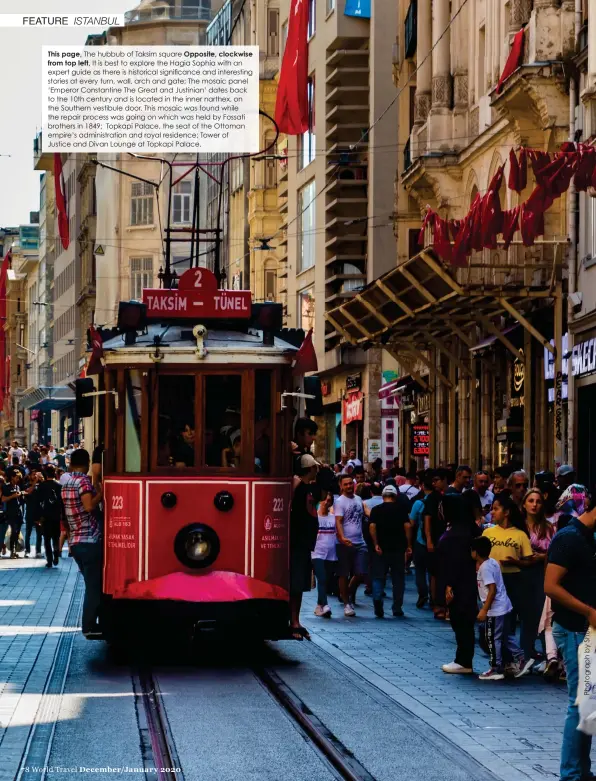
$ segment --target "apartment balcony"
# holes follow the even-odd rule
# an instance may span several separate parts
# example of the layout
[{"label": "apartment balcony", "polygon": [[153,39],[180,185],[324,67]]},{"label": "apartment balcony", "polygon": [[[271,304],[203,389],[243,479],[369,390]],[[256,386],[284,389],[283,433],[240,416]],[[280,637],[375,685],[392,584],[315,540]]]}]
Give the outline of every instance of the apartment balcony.
[{"label": "apartment balcony", "polygon": [[345,122],[347,119],[360,124],[364,127],[367,126],[369,115],[369,108],[368,104],[356,103],[338,103],[329,110],[325,118],[328,123],[338,123]]},{"label": "apartment balcony", "polygon": [[34,169],[36,170],[53,171],[53,153],[48,152],[44,154],[42,144],[42,132],[40,131],[33,140],[33,155]]},{"label": "apartment balcony", "polygon": [[332,87],[341,87],[349,89],[356,88],[359,94],[362,87],[368,87],[369,70],[367,66],[349,65],[345,67],[336,67],[329,73],[326,79],[326,83]]}]

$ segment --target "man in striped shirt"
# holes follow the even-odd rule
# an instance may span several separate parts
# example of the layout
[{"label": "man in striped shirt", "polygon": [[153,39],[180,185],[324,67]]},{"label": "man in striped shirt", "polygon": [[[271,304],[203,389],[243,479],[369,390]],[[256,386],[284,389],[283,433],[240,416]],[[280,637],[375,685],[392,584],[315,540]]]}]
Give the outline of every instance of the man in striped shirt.
[{"label": "man in striped shirt", "polygon": [[83,607],[82,624],[83,634],[89,639],[101,639],[100,627],[98,623],[101,605],[103,552],[100,528],[95,515],[95,510],[103,499],[101,484],[95,489],[89,476],[90,460],[89,453],[83,449],[73,450],[70,462],[68,476],[62,483],[62,495],[71,552],[83,576],[85,583],[85,594]]}]

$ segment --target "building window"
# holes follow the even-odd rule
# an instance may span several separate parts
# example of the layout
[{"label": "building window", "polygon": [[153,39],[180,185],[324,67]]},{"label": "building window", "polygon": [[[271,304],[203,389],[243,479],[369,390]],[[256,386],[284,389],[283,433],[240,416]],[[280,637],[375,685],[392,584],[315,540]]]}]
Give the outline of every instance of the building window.
[{"label": "building window", "polygon": [[[265,188],[274,189],[277,187],[277,160],[273,159],[266,159],[263,164],[264,166],[264,184]],[[269,133],[265,135],[264,144],[267,156],[271,155],[272,156],[277,154],[277,146],[273,143],[275,139],[274,135]]]},{"label": "building window", "polygon": [[177,224],[184,223],[190,223],[191,207],[192,183],[190,180],[184,180],[179,182],[174,186],[172,200],[172,205],[173,223]]},{"label": "building window", "polygon": [[95,178],[93,178],[91,182],[91,206],[90,215],[97,215],[97,206],[96,191]]},{"label": "building window", "polygon": [[304,168],[315,160],[315,144],[316,140],[315,131],[315,85],[314,76],[310,76],[308,80],[307,88],[309,128],[299,139],[299,161],[300,169]]},{"label": "building window", "polygon": [[232,160],[230,164],[230,192],[233,193],[243,187],[244,181],[244,159],[241,158]]},{"label": "building window", "polygon": [[130,224],[134,226],[137,225],[153,225],[153,185],[143,182],[133,182],[131,192],[131,217]]},{"label": "building window", "polygon": [[308,39],[312,38],[316,31],[316,0],[309,0],[309,10],[308,33]]},{"label": "building window", "polygon": [[143,294],[143,289],[153,287],[153,257],[141,257],[139,258],[130,258],[131,267],[130,294],[132,300],[142,300]]},{"label": "building window", "polygon": [[265,301],[276,301],[277,272],[275,269],[265,269],[264,276],[264,297]]},{"label": "building window", "polygon": [[298,208],[299,212],[298,219],[298,272],[303,271],[314,266],[315,262],[315,181],[312,180],[299,190],[298,196]]},{"label": "building window", "polygon": [[277,9],[269,8],[267,14],[267,55],[274,57],[278,56],[280,52],[279,47],[279,10]]},{"label": "building window", "polygon": [[315,305],[314,288],[309,288],[298,293],[298,310],[299,328],[301,328],[307,332],[312,328],[314,329],[315,319]]},{"label": "building window", "polygon": [[326,10],[327,14],[328,15],[335,10],[335,0],[327,0],[326,6]]}]

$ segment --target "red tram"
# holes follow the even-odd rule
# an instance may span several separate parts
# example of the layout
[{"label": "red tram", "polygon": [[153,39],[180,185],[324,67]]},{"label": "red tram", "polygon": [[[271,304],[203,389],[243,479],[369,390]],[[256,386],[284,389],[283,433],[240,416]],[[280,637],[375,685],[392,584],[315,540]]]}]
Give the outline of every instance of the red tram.
[{"label": "red tram", "polygon": [[[269,639],[289,636],[288,541],[292,467],[291,444],[292,413],[284,398],[292,388],[291,365],[297,348],[275,336],[271,330],[250,328],[255,308],[247,291],[218,290],[213,273],[197,267],[185,271],[176,290],[144,290],[144,306],[132,310],[148,318],[140,335],[137,324],[103,343],[103,370],[97,377],[96,388],[76,389],[82,402],[94,403],[104,447],[103,466],[105,501],[103,586],[113,631],[116,635],[136,619],[155,621],[159,617],[187,627],[210,628],[247,626],[250,632]],[[271,313],[261,304],[261,319]]]}]

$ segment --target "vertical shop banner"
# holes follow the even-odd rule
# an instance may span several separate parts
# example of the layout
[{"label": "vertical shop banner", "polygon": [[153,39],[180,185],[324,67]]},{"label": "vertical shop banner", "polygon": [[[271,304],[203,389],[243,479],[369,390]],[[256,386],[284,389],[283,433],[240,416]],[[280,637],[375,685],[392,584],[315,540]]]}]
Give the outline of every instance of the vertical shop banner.
[{"label": "vertical shop banner", "polygon": [[124,588],[129,584],[141,579],[142,481],[105,481],[104,514],[105,559],[104,572],[104,593],[111,594]]},{"label": "vertical shop banner", "polygon": [[346,0],[344,15],[349,16],[371,19],[371,0]]},{"label": "vertical shop banner", "polygon": [[363,420],[363,394],[359,392],[351,394],[343,400],[343,423],[347,425],[354,422]]}]

